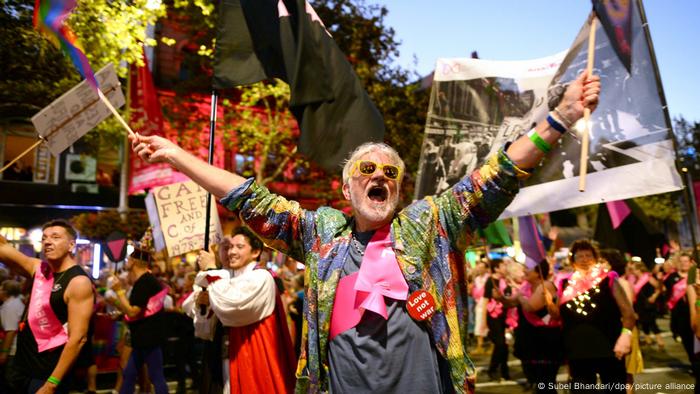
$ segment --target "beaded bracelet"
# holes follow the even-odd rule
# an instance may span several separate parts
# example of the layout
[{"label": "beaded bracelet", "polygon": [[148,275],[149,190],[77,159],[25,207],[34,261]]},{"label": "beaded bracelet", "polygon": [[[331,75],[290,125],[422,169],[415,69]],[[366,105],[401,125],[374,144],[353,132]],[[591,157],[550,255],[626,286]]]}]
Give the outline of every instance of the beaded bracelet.
[{"label": "beaded bracelet", "polygon": [[539,150],[545,154],[549,153],[551,150],[551,146],[548,142],[541,138],[537,132],[536,133],[535,129],[531,129],[527,134],[529,138]]}]

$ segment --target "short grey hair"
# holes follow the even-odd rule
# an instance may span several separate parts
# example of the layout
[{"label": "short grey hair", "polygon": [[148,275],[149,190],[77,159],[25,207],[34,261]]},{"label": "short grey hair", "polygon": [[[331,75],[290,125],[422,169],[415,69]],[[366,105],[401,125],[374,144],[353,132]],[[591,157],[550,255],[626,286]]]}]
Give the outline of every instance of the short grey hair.
[{"label": "short grey hair", "polygon": [[[350,154],[349,158],[345,161],[342,174],[343,178],[343,184],[347,184],[349,179],[350,178],[354,163],[363,156],[372,152],[378,151],[384,153],[389,156],[393,164],[397,165],[399,168],[403,178],[405,171],[405,164],[395,149],[384,143],[372,142],[368,142],[359,146]],[[397,180],[400,183],[402,179]]]}]

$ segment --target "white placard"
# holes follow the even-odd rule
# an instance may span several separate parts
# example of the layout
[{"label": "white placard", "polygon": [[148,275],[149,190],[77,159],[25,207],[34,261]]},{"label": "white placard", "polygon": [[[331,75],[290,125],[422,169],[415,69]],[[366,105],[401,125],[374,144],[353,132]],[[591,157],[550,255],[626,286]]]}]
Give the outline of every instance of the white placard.
[{"label": "white placard", "polygon": [[[96,93],[86,81],[82,81],[31,118],[39,136],[47,138],[46,146],[55,157],[102,121],[112,114],[105,104],[99,99]],[[125,99],[113,65],[110,63],[99,71],[95,75],[101,90],[116,109],[125,104]]]}]

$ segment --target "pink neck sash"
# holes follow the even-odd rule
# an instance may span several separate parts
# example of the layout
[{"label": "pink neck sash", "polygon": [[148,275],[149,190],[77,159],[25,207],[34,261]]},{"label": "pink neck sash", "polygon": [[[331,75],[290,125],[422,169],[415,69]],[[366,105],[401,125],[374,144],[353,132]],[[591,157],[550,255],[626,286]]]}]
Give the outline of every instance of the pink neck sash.
[{"label": "pink neck sash", "polygon": [[673,285],[670,299],[666,302],[669,310],[673,310],[676,305],[683,297],[686,293],[687,283],[687,278],[682,278]]},{"label": "pink neck sash", "polygon": [[397,300],[406,300],[408,295],[408,286],[399,267],[396,257],[393,251],[390,236],[390,225],[386,225],[376,231],[366,248],[359,271],[340,279],[337,287],[331,319],[330,335],[329,340],[331,340],[337,335],[357,325],[360,321],[365,309],[381,315],[384,319],[388,318],[386,307],[385,297]]},{"label": "pink neck sash", "polygon": [[[525,308],[522,308],[523,315],[528,322],[532,325],[536,327],[556,327],[561,325],[561,321],[552,319],[550,314],[548,314],[543,317],[541,317],[536,314],[532,312],[526,311]],[[520,294],[529,299],[532,295],[532,287],[530,283],[526,281],[523,284],[520,289]]]},{"label": "pink neck sash", "polygon": [[[487,302],[486,308],[488,313],[492,318],[496,318],[500,316],[503,312],[503,304],[495,299],[491,298],[491,294],[486,295],[489,299],[488,304]],[[506,279],[500,278],[498,282],[498,288],[501,294],[503,294],[507,286]],[[487,280],[491,280],[493,285],[493,279],[489,277]]]},{"label": "pink neck sash", "polygon": [[38,346],[38,351],[41,352],[52,349],[65,344],[68,339],[67,330],[61,323],[56,316],[50,304],[51,293],[54,282],[54,275],[52,269],[46,262],[42,262],[39,269],[36,270],[29,304],[28,317],[28,323]]},{"label": "pink neck sash", "polygon": [[650,277],[650,273],[646,272],[635,281],[633,285],[634,299],[635,302],[637,298],[637,297],[641,290],[649,281]]},{"label": "pink neck sash", "polygon": [[480,276],[477,276],[474,280],[472,291],[472,297],[477,301],[481,299],[484,295],[486,281],[489,277],[487,273]]},{"label": "pink neck sash", "polygon": [[165,299],[169,291],[168,287],[165,285],[161,291],[150,298],[146,306],[145,310],[143,310],[135,317],[131,318],[125,314],[124,316],[125,320],[130,322],[140,320],[151,316],[159,312],[163,309]]}]

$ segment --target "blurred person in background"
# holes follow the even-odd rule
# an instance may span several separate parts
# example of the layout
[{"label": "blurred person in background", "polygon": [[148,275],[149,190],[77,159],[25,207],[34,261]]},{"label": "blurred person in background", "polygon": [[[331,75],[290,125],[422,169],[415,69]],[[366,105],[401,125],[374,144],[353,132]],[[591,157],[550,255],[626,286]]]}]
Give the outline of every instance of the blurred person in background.
[{"label": "blurred person in background", "polygon": [[123,371],[123,382],[120,390],[120,394],[130,394],[134,392],[139,372],[145,364],[148,370],[148,374],[157,394],[167,394],[168,390],[164,375],[162,347],[164,343],[162,320],[165,298],[169,290],[150,272],[152,257],[149,251],[137,248],[128,258],[125,267],[133,284],[128,298],[120,280],[113,279],[110,287],[117,295],[117,300],[113,303],[123,314],[130,331],[131,353],[126,366]]},{"label": "blurred person in background", "polygon": [[16,335],[25,310],[25,304],[21,297],[21,286],[19,282],[12,280],[4,280],[0,288],[0,302],[2,302],[2,306],[0,306],[0,320],[4,332],[4,336],[0,345],[0,392],[10,394],[12,391],[8,384],[6,374],[8,366],[12,364],[16,352],[17,344],[17,339]]}]

